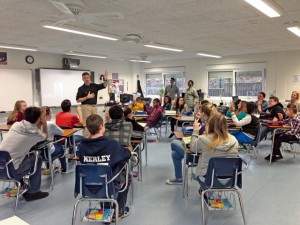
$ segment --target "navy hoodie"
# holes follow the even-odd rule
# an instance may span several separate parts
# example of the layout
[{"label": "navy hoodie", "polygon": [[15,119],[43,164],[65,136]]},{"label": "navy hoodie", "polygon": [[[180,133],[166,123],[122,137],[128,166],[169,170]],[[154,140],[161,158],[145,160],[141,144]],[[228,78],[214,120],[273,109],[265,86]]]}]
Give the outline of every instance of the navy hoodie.
[{"label": "navy hoodie", "polygon": [[130,151],[126,148],[124,148],[121,144],[114,140],[112,140],[105,136],[100,137],[92,139],[93,138],[84,138],[81,142],[79,150],[79,158],[82,164],[92,163],[96,164],[100,163],[107,164],[112,168],[113,174],[116,174],[123,167],[124,163],[130,159],[131,155]]}]

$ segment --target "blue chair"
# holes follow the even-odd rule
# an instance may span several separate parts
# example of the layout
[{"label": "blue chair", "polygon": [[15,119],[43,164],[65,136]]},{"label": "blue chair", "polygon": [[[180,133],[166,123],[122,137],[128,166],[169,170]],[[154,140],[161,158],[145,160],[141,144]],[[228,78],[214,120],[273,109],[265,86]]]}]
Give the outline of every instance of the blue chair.
[{"label": "blue chair", "polygon": [[[29,181],[29,177],[36,172],[37,164],[39,155],[38,151],[35,151],[29,154],[35,154],[35,161],[34,170],[30,173],[27,174],[23,176],[24,175],[17,174],[13,164],[13,160],[11,157],[9,152],[5,151],[0,151],[0,181],[7,182],[11,182],[15,183],[17,187],[16,200],[15,199],[14,215],[16,215],[17,206],[19,198],[19,196],[25,193],[30,185]],[[21,181],[23,181],[22,190],[21,192]]]},{"label": "blue chair", "polygon": [[[87,201],[91,202],[94,201],[102,203],[101,208],[108,208],[112,210],[114,205],[115,223],[116,225],[118,221],[118,217],[119,207],[117,200],[118,193],[126,190],[128,183],[128,164],[126,163],[120,171],[114,177],[111,169],[108,165],[104,165],[86,164],[76,166],[75,181],[75,189],[74,194],[75,198],[80,194],[81,196],[76,202],[74,206],[72,221],[72,225],[75,225],[76,216],[77,212],[77,207],[80,202]],[[119,176],[122,171],[125,171],[126,175],[124,187],[119,191],[115,186],[115,182]],[[109,220],[104,222],[110,222]]]},{"label": "blue chair", "polygon": [[[205,202],[209,208],[209,194],[217,192],[219,193],[232,192],[237,193],[243,218],[244,224],[246,224],[246,221],[243,204],[242,197],[238,189],[242,188],[242,172],[246,169],[242,170],[242,164],[243,162],[241,158],[225,158],[214,157],[210,159],[205,177],[198,177],[197,179],[200,185],[201,198],[202,208],[202,215],[203,225],[205,224],[205,219],[204,206]],[[233,197],[235,201],[235,194]]]}]

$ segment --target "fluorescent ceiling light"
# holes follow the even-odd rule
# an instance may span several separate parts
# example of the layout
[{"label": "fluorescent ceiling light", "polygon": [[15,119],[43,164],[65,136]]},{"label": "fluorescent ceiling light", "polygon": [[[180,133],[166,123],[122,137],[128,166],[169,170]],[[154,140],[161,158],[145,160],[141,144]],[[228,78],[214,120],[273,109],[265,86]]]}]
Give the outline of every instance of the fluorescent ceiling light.
[{"label": "fluorescent ceiling light", "polygon": [[108,58],[105,56],[95,55],[83,53],[68,52],[64,54],[67,54],[65,55],[79,56],[83,57],[98,58]]},{"label": "fluorescent ceiling light", "polygon": [[143,60],[130,60],[128,61],[135,62],[147,63],[151,63],[151,61]]},{"label": "fluorescent ceiling light", "polygon": [[0,48],[13,49],[17,50],[32,51],[37,51],[37,49],[35,48],[22,46],[14,45],[0,45]]},{"label": "fluorescent ceiling light", "polygon": [[72,29],[65,26],[64,27],[52,25],[43,25],[44,28],[46,28],[61,31],[71,33],[87,36],[103,39],[115,41],[119,39],[101,35],[96,33],[97,32],[93,32],[81,29],[81,28]]},{"label": "fluorescent ceiling light", "polygon": [[300,28],[297,26],[293,27],[288,27],[287,29],[296,35],[300,37]]},{"label": "fluorescent ceiling light", "polygon": [[148,45],[148,44],[143,46],[153,48],[165,50],[178,52],[182,52],[183,50],[172,48],[159,46],[157,45]]},{"label": "fluorescent ceiling light", "polygon": [[203,53],[197,53],[197,55],[206,57],[219,58],[223,58],[220,56],[211,54]]},{"label": "fluorescent ceiling light", "polygon": [[280,8],[276,3],[271,0],[244,0],[248,3],[266,15],[272,18],[273,17],[280,17],[282,14],[282,12]]}]

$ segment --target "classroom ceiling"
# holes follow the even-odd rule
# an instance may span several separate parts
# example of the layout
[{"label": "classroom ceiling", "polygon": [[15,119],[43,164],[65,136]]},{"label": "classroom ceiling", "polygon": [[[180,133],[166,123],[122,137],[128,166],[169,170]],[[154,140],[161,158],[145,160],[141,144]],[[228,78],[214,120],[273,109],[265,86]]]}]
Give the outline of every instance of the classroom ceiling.
[{"label": "classroom ceiling", "polygon": [[[74,51],[93,54],[104,55],[109,58],[122,60],[143,58],[153,61],[192,58],[196,57],[196,52],[206,52],[223,56],[293,50],[300,50],[300,38],[289,32],[286,28],[291,24],[300,24],[300,0],[276,0],[277,4],[283,9],[283,16],[276,18],[269,18],[242,0],[84,0],[84,8],[81,13],[105,13],[118,12],[125,18],[120,19],[106,19],[108,18],[82,16],[83,19],[67,22],[67,25],[100,32],[109,36],[117,37],[119,41],[110,41],[47,29],[40,26],[46,21],[56,22],[64,18],[64,14],[55,7],[47,0],[0,0],[0,23],[1,35],[0,44],[10,44],[37,47],[39,52],[56,53],[60,54],[67,51]],[[185,50],[180,53],[148,48],[143,46],[150,42],[159,43]],[[128,34],[136,34],[142,37],[139,43],[128,42],[123,40]],[[73,2],[76,0],[61,0],[61,2]]]}]

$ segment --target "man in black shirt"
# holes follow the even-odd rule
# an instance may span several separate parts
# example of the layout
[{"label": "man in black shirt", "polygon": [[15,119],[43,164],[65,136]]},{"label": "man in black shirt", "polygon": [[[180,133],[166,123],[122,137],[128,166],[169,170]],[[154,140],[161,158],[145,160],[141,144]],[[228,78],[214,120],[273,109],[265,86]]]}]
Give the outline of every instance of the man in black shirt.
[{"label": "man in black shirt", "polygon": [[[84,127],[86,124],[86,120],[88,116],[93,114],[97,114],[97,106],[96,108],[98,91],[107,87],[108,72],[105,69],[104,78],[104,83],[100,84],[91,83],[91,78],[89,73],[85,71],[82,75],[82,79],[84,83],[81,87],[78,88],[78,93],[77,91],[76,99],[79,104],[80,101],[82,111],[83,123]],[[85,129],[84,136],[87,137],[89,136],[89,133],[87,129]]]}]

